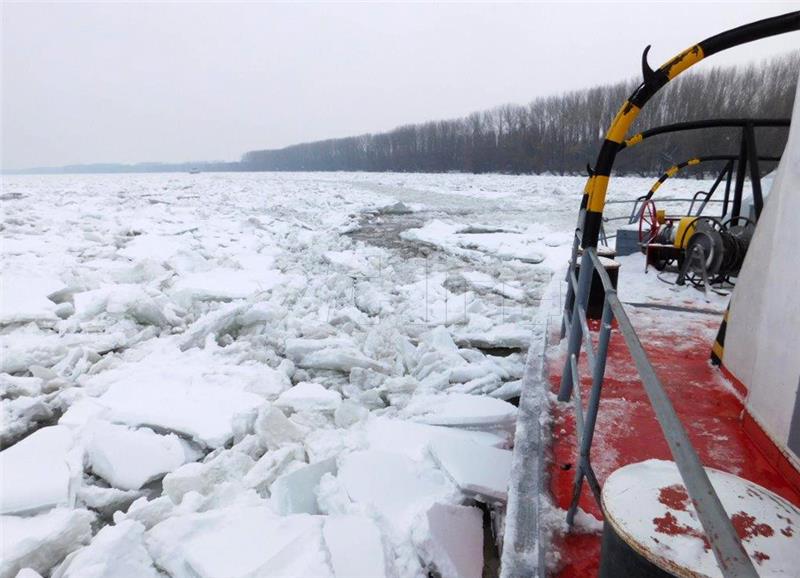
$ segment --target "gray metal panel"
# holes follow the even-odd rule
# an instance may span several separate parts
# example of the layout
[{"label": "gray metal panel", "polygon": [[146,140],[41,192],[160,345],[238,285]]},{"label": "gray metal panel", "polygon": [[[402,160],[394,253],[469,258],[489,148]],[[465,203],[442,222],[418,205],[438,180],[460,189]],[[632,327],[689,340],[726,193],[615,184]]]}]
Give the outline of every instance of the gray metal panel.
[{"label": "gray metal panel", "polygon": [[795,455],[800,456],[800,377],[798,380],[798,388],[796,392],[795,399],[794,408],[790,424],[790,430],[787,444],[789,448]]}]

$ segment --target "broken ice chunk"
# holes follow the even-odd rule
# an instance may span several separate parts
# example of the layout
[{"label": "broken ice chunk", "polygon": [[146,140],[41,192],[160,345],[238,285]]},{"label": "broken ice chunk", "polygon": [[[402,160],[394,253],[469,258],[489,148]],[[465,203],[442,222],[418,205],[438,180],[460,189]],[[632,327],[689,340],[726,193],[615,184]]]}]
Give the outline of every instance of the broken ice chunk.
[{"label": "broken ice chunk", "polygon": [[477,508],[436,503],[427,511],[422,523],[414,532],[414,540],[426,563],[434,567],[442,578],[481,578],[483,570],[483,532],[481,511]]},{"label": "broken ice chunk", "polygon": [[107,518],[111,518],[115,512],[120,510],[124,511],[136,500],[144,495],[144,491],[132,490],[123,491],[119,489],[104,487],[96,485],[84,484],[77,491],[77,503],[90,509],[96,512],[101,516]]},{"label": "broken ice chunk", "polygon": [[271,450],[276,449],[288,443],[292,443],[301,442],[306,436],[306,430],[287,418],[280,409],[272,405],[270,405],[260,410],[254,425],[254,432],[265,447]]},{"label": "broken ice chunk", "polygon": [[159,327],[168,325],[169,321],[162,308],[141,286],[133,284],[116,284],[74,294],[75,313],[79,319],[88,320],[98,316],[102,313],[107,313],[115,318],[128,317],[141,324],[159,326]]},{"label": "broken ice chunk", "polygon": [[325,349],[312,352],[304,356],[298,361],[298,366],[313,369],[327,369],[340,371],[348,373],[354,368],[358,367],[386,373],[390,372],[391,368],[366,356],[355,348],[347,349]]},{"label": "broken ice chunk", "polygon": [[158,578],[162,575],[155,569],[151,558],[144,546],[144,525],[131,520],[123,520],[119,524],[107,526],[101,529],[88,545],[70,554],[62,564],[56,569],[51,578]]},{"label": "broken ice chunk", "polygon": [[39,573],[34,570],[30,568],[24,568],[17,573],[15,578],[44,578]]},{"label": "broken ice chunk", "polygon": [[47,296],[63,288],[64,284],[59,279],[5,271],[3,277],[2,291],[0,291],[0,325],[17,323],[40,322],[54,322],[58,320],[56,313],[56,303],[50,300]]},{"label": "broken ice chunk", "polygon": [[253,459],[247,455],[233,450],[224,450],[209,461],[204,463],[192,462],[184,465],[165,476],[162,483],[164,492],[176,504],[180,502],[185,494],[189,492],[196,492],[202,495],[209,495],[217,485],[227,481],[239,481],[254,464]]},{"label": "broken ice chunk", "polygon": [[147,536],[147,546],[156,563],[174,578],[250,578],[256,576],[312,576],[316,578],[333,578],[322,541],[322,517],[303,515],[277,516],[267,507],[244,508],[229,508],[170,518],[152,528]]},{"label": "broken ice chunk", "polygon": [[402,454],[369,450],[354,452],[345,456],[341,460],[338,476],[352,501],[374,507],[383,517],[399,531],[407,530],[414,516],[435,502],[452,496],[454,488],[442,474],[434,469],[416,463]]},{"label": "broken ice chunk", "polygon": [[194,301],[225,301],[244,298],[256,293],[270,290],[286,280],[285,276],[278,271],[266,269],[254,270],[247,270],[218,267],[210,271],[190,273],[182,276],[176,281],[173,287],[176,298],[187,303]]},{"label": "broken ice chunk", "polygon": [[125,247],[119,250],[118,254],[133,260],[148,260],[157,255],[162,260],[166,260],[180,251],[191,251],[193,239],[189,234],[175,235],[165,235],[145,234],[134,237],[130,240]]},{"label": "broken ice chunk", "polygon": [[495,326],[488,330],[476,331],[469,328],[455,333],[455,340],[459,345],[487,349],[496,348],[519,349],[527,349],[531,341],[532,333],[530,329],[513,324],[508,323]]},{"label": "broken ice chunk", "polygon": [[320,339],[300,338],[290,338],[285,341],[285,352],[287,356],[297,362],[310,353],[328,348],[347,348],[353,346],[352,340],[348,338],[332,337],[328,337]]},{"label": "broken ice chunk", "polygon": [[301,445],[297,444],[291,444],[272,451],[269,451],[260,458],[246,474],[242,480],[245,487],[254,489],[262,496],[269,495],[269,488],[282,472],[293,462],[298,462],[304,459],[304,453]]},{"label": "broken ice chunk", "polygon": [[33,364],[49,368],[59,362],[68,353],[62,337],[51,331],[43,331],[31,324],[14,330],[0,336],[0,372],[14,373],[27,372]]},{"label": "broken ice chunk", "polygon": [[40,423],[47,423],[53,416],[51,405],[46,402],[44,397],[20,397],[12,400],[4,399],[0,401],[0,411],[2,415],[0,419],[0,446],[7,447],[23,437],[29,432],[38,428]]},{"label": "broken ice chunk", "polygon": [[337,578],[385,578],[387,574],[383,548],[380,531],[374,522],[367,517],[355,516],[330,516],[325,519],[323,530],[323,536],[330,555],[331,564]]},{"label": "broken ice chunk", "polygon": [[306,513],[311,514],[320,514],[319,508],[317,503],[316,490],[323,475],[327,473],[335,474],[337,470],[336,458],[330,458],[316,463],[304,466],[296,470],[278,477],[271,487],[271,499],[276,511],[282,515]]},{"label": "broken ice chunk", "polygon": [[199,458],[201,454],[174,434],[160,435],[147,428],[135,430],[122,426],[99,422],[92,428],[91,439],[87,447],[87,456],[93,472],[101,477],[114,487],[125,490],[135,490],[188,462]]},{"label": "broken ice chunk", "polygon": [[40,394],[44,385],[44,380],[38,377],[30,377],[14,376],[4,373],[0,375],[0,398],[15,398],[19,396],[36,396]]},{"label": "broken ice chunk", "polygon": [[452,427],[435,426],[396,419],[391,419],[383,417],[374,417],[368,420],[366,428],[366,438],[371,449],[398,452],[402,453],[414,460],[422,460],[426,453],[428,447],[433,441],[440,440],[444,442],[468,440],[487,447],[501,447],[507,444],[506,437],[495,433],[465,430]]},{"label": "broken ice chunk", "polygon": [[263,404],[263,398],[254,394],[221,387],[187,381],[176,383],[150,382],[135,383],[130,380],[115,383],[98,400],[107,409],[106,418],[110,421],[120,422],[133,426],[150,426],[179,433],[188,436],[205,445],[214,448],[222,446],[233,438],[237,419],[246,415],[254,416],[259,406]]},{"label": "broken ice chunk", "polygon": [[70,490],[71,472],[69,454],[74,442],[72,430],[65,426],[50,426],[38,430],[21,441],[0,453],[0,476],[2,476],[2,492],[0,492],[0,514],[30,513],[61,505],[68,505],[71,500]]},{"label": "broken ice chunk", "polygon": [[411,416],[417,421],[435,425],[496,428],[512,428],[516,420],[517,408],[513,405],[502,400],[483,396],[453,393],[449,394],[421,395],[415,396],[404,410],[405,414]]},{"label": "broken ice chunk", "polygon": [[512,451],[490,447],[470,441],[454,440],[435,440],[430,445],[431,454],[435,460],[463,492],[482,501],[506,501],[511,468]]},{"label": "broken ice chunk", "polygon": [[279,407],[296,411],[333,411],[340,405],[342,400],[341,396],[338,392],[327,389],[317,383],[305,382],[301,382],[283,393],[278,398],[275,403]]},{"label": "broken ice chunk", "polygon": [[13,578],[21,568],[30,568],[41,574],[45,575],[68,554],[82,545],[88,543],[92,536],[91,525],[95,516],[86,510],[54,509],[47,513],[32,517],[0,516],[0,527],[2,527],[2,556],[0,560],[0,578]]}]

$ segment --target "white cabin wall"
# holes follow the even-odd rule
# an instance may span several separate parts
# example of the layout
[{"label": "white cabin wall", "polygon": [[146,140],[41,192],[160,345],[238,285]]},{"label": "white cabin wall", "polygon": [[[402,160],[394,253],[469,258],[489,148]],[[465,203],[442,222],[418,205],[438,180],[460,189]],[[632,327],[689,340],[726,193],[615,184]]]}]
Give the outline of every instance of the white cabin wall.
[{"label": "white cabin wall", "polygon": [[[769,200],[762,214],[732,297],[724,346],[723,365],[748,388],[747,409],[784,452],[789,450],[788,442],[791,429],[800,427],[796,408],[800,373],[800,125],[800,98],[796,98],[788,143],[776,174]],[[795,459],[800,448],[794,447]]]}]

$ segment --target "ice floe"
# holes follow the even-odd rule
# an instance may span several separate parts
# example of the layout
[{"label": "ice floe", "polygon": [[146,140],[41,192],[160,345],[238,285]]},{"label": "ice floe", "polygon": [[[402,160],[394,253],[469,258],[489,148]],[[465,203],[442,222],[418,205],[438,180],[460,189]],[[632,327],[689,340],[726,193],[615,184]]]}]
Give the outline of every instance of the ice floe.
[{"label": "ice floe", "polygon": [[87,445],[87,459],[92,471],[114,487],[124,490],[135,490],[190,461],[198,459],[201,454],[187,443],[174,434],[160,435],[147,428],[133,429],[101,422],[96,422],[91,429],[91,438]]},{"label": "ice floe", "polygon": [[243,578],[253,576],[312,576],[323,578],[335,576],[328,563],[322,537],[323,518],[305,514],[278,516],[267,507],[225,509],[170,518],[152,528],[147,536],[147,547],[157,564],[175,578]]},{"label": "ice floe", "polygon": [[53,573],[51,578],[158,578],[162,575],[155,567],[144,545],[144,526],[138,522],[127,520],[115,525],[106,526],[97,533],[89,545],[71,553]]},{"label": "ice floe", "polygon": [[308,465],[303,466],[289,473],[284,474],[277,478],[271,487],[271,498],[274,509],[282,515],[306,513],[311,514],[319,514],[320,512],[317,502],[316,491],[322,477],[326,474],[335,474],[337,470],[336,458],[328,458],[328,459]]},{"label": "ice floe", "polygon": [[443,578],[480,578],[483,574],[483,538],[482,513],[477,508],[435,503],[426,512],[421,525],[415,529],[415,539],[425,561]]},{"label": "ice floe", "polygon": [[0,514],[28,514],[58,506],[68,506],[74,502],[73,479],[80,474],[81,455],[70,455],[75,441],[72,430],[65,426],[53,426],[40,429],[14,445],[0,452],[0,474],[2,478],[2,492],[0,492]]},{"label": "ice floe", "polygon": [[301,382],[283,393],[278,398],[275,403],[278,407],[294,411],[302,411],[306,410],[321,411],[333,411],[341,404],[342,398],[338,392],[330,390],[316,383],[305,382]]},{"label": "ice floe", "polygon": [[359,516],[330,516],[325,519],[323,530],[323,535],[326,547],[330,555],[330,562],[336,578],[387,578],[387,565],[380,531],[374,521],[367,517]]},{"label": "ice floe", "polygon": [[485,428],[512,428],[516,418],[517,408],[513,405],[505,401],[489,397],[456,393],[446,394],[418,395],[406,406],[403,413],[415,420],[433,425],[440,425]]},{"label": "ice floe", "polygon": [[435,460],[465,494],[472,496],[482,501],[506,501],[511,469],[512,451],[485,446],[472,441],[437,440],[431,443],[430,450]]},{"label": "ice floe", "polygon": [[91,526],[95,516],[86,510],[58,508],[46,513],[30,517],[0,516],[0,540],[2,547],[0,558],[0,578],[14,578],[21,569],[28,568],[45,575],[68,554],[90,541],[92,535]]},{"label": "ice floe", "polygon": [[402,454],[372,450],[353,452],[343,457],[340,464],[338,476],[351,499],[355,502],[371,507],[389,523],[400,531],[409,528],[415,516],[438,500],[452,498],[454,489],[450,482],[438,471],[420,465]]}]

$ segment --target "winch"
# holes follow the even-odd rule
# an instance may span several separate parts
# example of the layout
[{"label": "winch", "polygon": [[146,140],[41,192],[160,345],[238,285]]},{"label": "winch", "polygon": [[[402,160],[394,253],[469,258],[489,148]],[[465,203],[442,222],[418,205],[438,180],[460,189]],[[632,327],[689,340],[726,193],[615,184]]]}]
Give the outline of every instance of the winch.
[{"label": "winch", "polygon": [[654,201],[648,200],[641,208],[639,223],[639,235],[642,248],[647,257],[647,264],[661,271],[671,264],[676,263],[679,273],[676,283],[683,286],[687,281],[696,286],[700,286],[726,282],[732,284],[741,267],[755,228],[755,222],[744,216],[732,217],[724,221],[710,216],[693,216],[667,217],[664,211],[656,208]]}]

